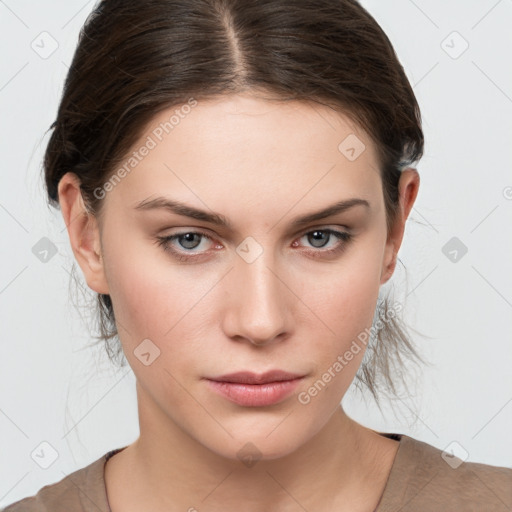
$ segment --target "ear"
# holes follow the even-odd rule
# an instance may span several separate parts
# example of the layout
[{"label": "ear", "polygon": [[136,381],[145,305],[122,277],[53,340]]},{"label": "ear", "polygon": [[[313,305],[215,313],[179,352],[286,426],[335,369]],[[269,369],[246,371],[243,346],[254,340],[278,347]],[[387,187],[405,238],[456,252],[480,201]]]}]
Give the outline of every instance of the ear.
[{"label": "ear", "polygon": [[417,196],[420,180],[417,170],[412,168],[408,168],[402,171],[399,182],[399,206],[395,220],[387,239],[381,277],[381,285],[389,280],[393,274],[396,266],[398,252],[401,245],[405,229],[405,224]]},{"label": "ear", "polygon": [[101,253],[101,244],[99,227],[96,217],[89,212],[84,203],[80,187],[80,180],[74,173],[68,172],[61,179],[58,186],[59,203],[68,233],[72,249],[75,257],[82,270],[88,286],[98,293],[109,294],[108,286],[104,271],[104,263]]}]

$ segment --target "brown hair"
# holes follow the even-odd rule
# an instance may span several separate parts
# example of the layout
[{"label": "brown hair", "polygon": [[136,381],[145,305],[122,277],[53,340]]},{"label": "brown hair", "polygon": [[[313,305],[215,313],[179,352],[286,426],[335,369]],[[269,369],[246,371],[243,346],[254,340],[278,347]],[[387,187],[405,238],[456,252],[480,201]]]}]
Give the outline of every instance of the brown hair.
[{"label": "brown hair", "polygon": [[[66,172],[74,172],[79,178],[84,202],[91,213],[101,218],[102,200],[93,193],[107,181],[157,112],[193,99],[199,100],[247,90],[271,93],[281,101],[295,100],[314,101],[338,110],[353,120],[369,134],[378,151],[388,230],[394,222],[398,206],[398,183],[402,169],[422,158],[424,141],[419,106],[403,69],[388,38],[370,14],[355,0],[103,0],[98,3],[82,28],[44,158],[45,183],[50,205],[58,207],[58,182]],[[399,318],[394,316],[385,322],[367,351],[356,380],[367,385],[378,403],[377,389],[395,392],[393,364],[401,363],[401,354],[421,359],[413,347]],[[104,339],[110,359],[122,355],[110,295],[98,294],[100,341]],[[387,315],[389,305],[386,299],[378,304],[379,315]]]}]

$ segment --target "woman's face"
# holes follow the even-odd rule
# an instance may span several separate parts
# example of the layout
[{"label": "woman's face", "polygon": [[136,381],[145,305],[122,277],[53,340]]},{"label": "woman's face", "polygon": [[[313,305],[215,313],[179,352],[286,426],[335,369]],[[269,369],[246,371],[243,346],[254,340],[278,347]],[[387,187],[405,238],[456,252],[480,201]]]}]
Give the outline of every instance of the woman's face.
[{"label": "woman's face", "polygon": [[[221,455],[234,459],[247,442],[266,459],[281,457],[307,442],[329,421],[360,366],[365,344],[353,342],[371,326],[380,285],[389,278],[387,271],[395,248],[387,239],[384,201],[375,148],[366,134],[329,108],[300,102],[276,103],[241,94],[174,107],[158,114],[125,160],[125,171],[96,193],[105,195],[103,216],[100,228],[105,282],[91,286],[111,296],[124,353],[138,380],[141,421],[162,433],[179,428],[200,444]],[[279,369],[302,378],[283,384],[253,385],[212,383],[213,379],[237,372],[260,374]],[[349,207],[334,209],[328,217],[298,221],[345,201]],[[180,209],[162,206],[164,201],[180,205]]]}]

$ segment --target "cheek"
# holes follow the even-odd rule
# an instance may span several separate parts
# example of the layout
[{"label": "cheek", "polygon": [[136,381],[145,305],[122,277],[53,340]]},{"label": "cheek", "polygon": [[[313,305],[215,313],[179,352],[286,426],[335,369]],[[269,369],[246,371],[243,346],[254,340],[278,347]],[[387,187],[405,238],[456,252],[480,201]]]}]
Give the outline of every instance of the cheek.
[{"label": "cheek", "polygon": [[[200,279],[196,268],[192,265],[178,265],[169,258],[163,250],[147,240],[141,239],[131,243],[119,244],[115,237],[129,240],[136,237],[128,233],[122,238],[119,230],[109,235],[109,245],[104,252],[109,256],[105,259],[108,283],[120,336],[127,358],[133,357],[132,352],[145,339],[151,339],[161,351],[167,355],[166,360],[182,364],[193,359],[192,355],[198,351],[200,341],[208,339],[206,322],[208,317],[205,310],[209,303],[206,296],[216,285],[218,278],[214,272],[202,272]],[[185,343],[188,350],[182,350]]]},{"label": "cheek", "polygon": [[337,393],[348,386],[360,366],[369,337],[369,333],[373,320],[380,287],[380,278],[383,248],[379,240],[368,237],[355,251],[347,253],[346,257],[339,264],[322,274],[311,275],[303,282],[302,295],[311,312],[303,321],[310,326],[305,328],[309,333],[310,342],[308,347],[311,360],[315,362],[315,372],[322,375],[328,370],[337,377],[330,380],[327,374],[325,380],[331,382],[328,387],[335,388]]},{"label": "cheek", "polygon": [[345,337],[350,329],[364,328],[372,320],[380,286],[380,278],[382,265],[383,247],[379,240],[371,236],[367,236],[359,241],[358,245],[341,257],[339,263],[321,272],[305,274],[304,285],[302,289],[302,293],[308,303],[313,305],[312,309],[332,327],[336,334]]}]

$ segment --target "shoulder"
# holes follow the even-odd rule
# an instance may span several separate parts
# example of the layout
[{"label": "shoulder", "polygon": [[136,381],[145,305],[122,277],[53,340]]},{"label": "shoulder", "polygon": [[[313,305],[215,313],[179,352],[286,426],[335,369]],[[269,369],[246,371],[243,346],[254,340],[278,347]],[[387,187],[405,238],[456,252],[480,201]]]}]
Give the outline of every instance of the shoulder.
[{"label": "shoulder", "polygon": [[504,512],[512,510],[512,468],[495,466],[472,462],[465,462],[452,455],[424,442],[402,435],[400,441],[400,445],[393,464],[378,512],[386,512],[399,509],[403,512],[414,511],[425,512],[443,510],[471,512],[471,511]]},{"label": "shoulder", "polygon": [[104,472],[105,462],[120,449],[110,451],[88,465],[70,474],[57,482],[43,487],[34,495],[15,502],[0,510],[0,512],[110,512],[105,487]]}]

